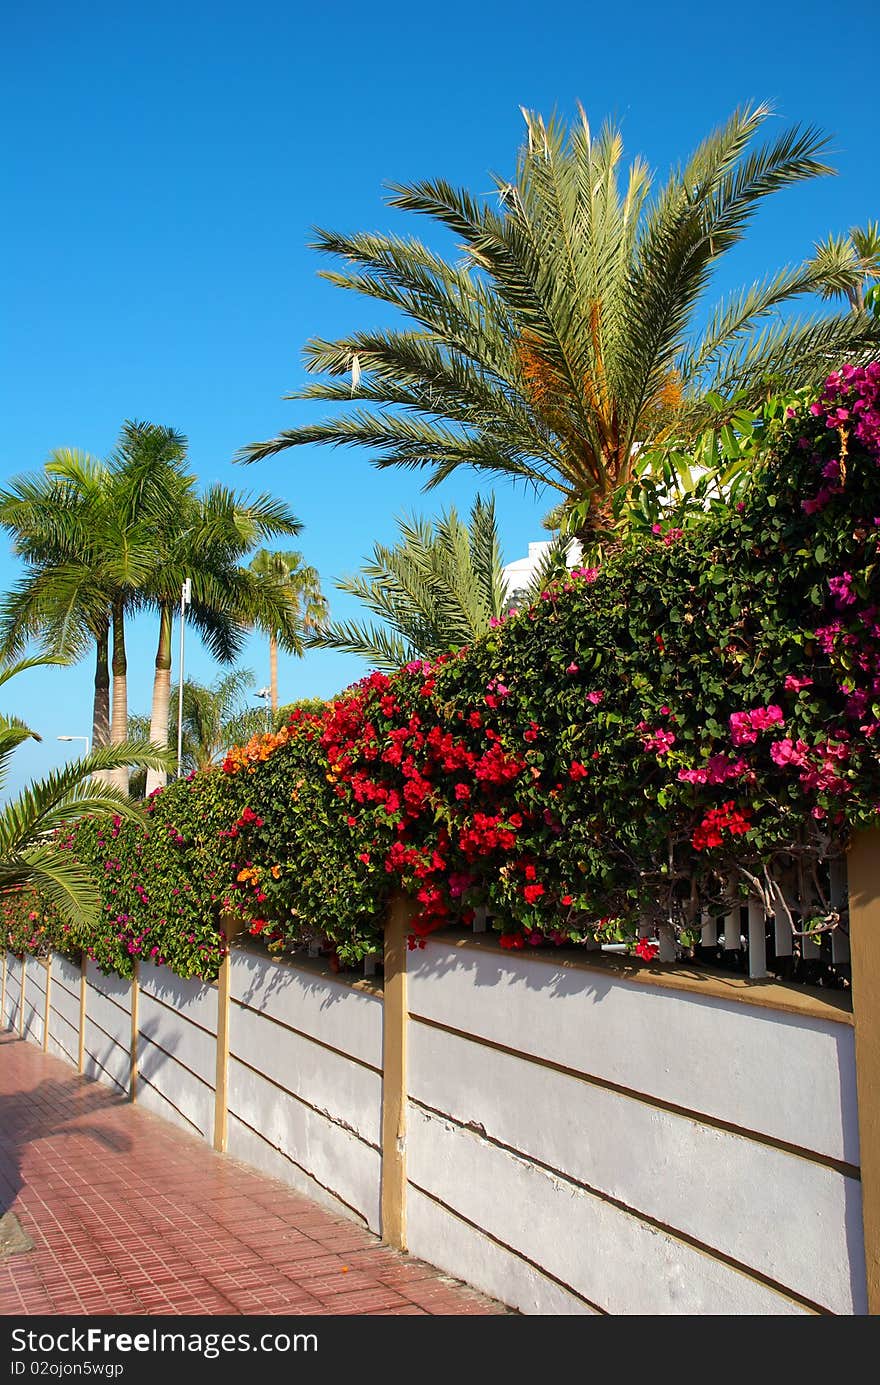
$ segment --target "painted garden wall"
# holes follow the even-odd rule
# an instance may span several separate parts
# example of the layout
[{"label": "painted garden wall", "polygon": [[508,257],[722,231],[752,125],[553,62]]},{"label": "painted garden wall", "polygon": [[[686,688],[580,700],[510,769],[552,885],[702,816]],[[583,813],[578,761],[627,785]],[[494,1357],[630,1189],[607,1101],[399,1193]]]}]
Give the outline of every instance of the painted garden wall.
[{"label": "painted garden wall", "polygon": [[[490,938],[441,934],[408,956],[407,983],[404,1219],[408,1251],[528,1314],[862,1314],[866,1300],[852,1015],[845,996],[682,970],[635,973],[614,959],[577,960],[504,951]],[[220,1148],[382,1233],[384,1009],[380,982],[334,976],[321,960],[276,960],[250,947],[234,949],[219,985],[183,980],[143,963],[135,985],[53,955],[50,966],[27,959],[22,1009],[22,961],[5,955],[2,1021],[42,1046],[49,1014],[47,1049],[128,1100],[132,1089],[132,1008],[135,1013],[135,1100],[199,1138],[217,1143],[219,1103],[225,1124]]]}]

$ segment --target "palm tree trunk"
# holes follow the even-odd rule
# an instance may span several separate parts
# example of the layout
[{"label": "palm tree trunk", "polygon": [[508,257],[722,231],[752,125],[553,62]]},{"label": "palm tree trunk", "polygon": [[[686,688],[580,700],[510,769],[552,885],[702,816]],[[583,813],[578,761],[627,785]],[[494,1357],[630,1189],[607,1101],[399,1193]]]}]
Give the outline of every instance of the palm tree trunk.
[{"label": "palm tree trunk", "polygon": [[[171,606],[163,601],[160,605],[159,641],[156,655],[150,729],[150,738],[153,743],[167,747],[168,739],[172,654],[172,627],[173,615]],[[157,788],[164,787],[167,781],[167,773],[149,768],[147,774],[146,791],[148,795]]]},{"label": "palm tree trunk", "polygon": [[[94,682],[92,749],[107,745],[110,733],[110,684],[109,661],[109,621],[105,623],[96,635],[96,662]],[[107,775],[102,771],[92,777],[99,782],[107,782]]]},{"label": "palm tree trunk", "polygon": [[278,707],[278,643],[277,638],[274,634],[270,634],[269,641],[270,665],[270,700],[273,717]]},{"label": "palm tree trunk", "polygon": [[[112,661],[112,715],[110,733],[111,745],[119,744],[127,738],[128,720],[127,697],[127,661],[125,645],[123,600],[119,598],[114,601],[112,615],[113,644]],[[126,766],[111,772],[111,781],[124,793],[128,792],[129,771]]]}]

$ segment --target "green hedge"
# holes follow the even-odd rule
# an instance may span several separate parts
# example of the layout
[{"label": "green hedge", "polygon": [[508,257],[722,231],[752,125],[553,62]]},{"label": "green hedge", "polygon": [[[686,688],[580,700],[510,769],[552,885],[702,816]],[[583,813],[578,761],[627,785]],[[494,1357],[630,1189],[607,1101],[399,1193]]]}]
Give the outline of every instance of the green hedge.
[{"label": "green hedge", "polygon": [[[639,921],[672,922],[685,942],[693,940],[701,911],[723,912],[736,892],[765,884],[768,863],[793,898],[814,864],[843,851],[850,831],[874,823],[880,802],[880,598],[876,558],[880,529],[880,366],[831,376],[822,400],[790,418],[736,509],[625,546],[597,570],[580,571],[468,649],[386,676],[375,673],[320,710],[296,709],[288,726],[233,752],[222,768],[170,786],[153,798],[145,827],[85,821],[64,841],[102,874],[106,916],[91,945],[100,966],[127,974],[134,956],[150,956],[184,974],[213,975],[222,949],[216,923],[222,909],[238,913],[274,947],[291,947],[318,935],[347,963],[378,947],[389,892],[402,887],[420,901],[414,938],[449,920],[466,920],[483,904],[500,920],[506,946],[549,945],[596,936],[636,943]],[[814,920],[828,923],[831,908],[816,894]],[[55,927],[38,907],[39,926]]]}]

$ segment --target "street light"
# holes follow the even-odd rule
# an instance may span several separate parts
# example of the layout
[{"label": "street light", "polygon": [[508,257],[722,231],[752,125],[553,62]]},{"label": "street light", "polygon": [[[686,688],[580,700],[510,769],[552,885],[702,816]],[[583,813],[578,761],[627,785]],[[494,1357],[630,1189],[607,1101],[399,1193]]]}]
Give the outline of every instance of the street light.
[{"label": "street light", "polygon": [[57,738],[60,741],[64,741],[68,742],[81,740],[85,742],[85,756],[88,756],[90,747],[90,738],[87,736],[71,735],[58,735]]},{"label": "street light", "polygon": [[271,687],[265,687],[254,692],[254,698],[263,699],[266,716],[266,726],[267,732],[271,731],[270,706],[269,700],[271,697]]},{"label": "street light", "polygon": [[184,673],[184,647],[185,609],[191,602],[191,579],[187,578],[183,583],[181,589],[180,616],[180,646],[179,669],[178,722],[177,753],[177,777],[180,778],[182,774],[183,705]]}]

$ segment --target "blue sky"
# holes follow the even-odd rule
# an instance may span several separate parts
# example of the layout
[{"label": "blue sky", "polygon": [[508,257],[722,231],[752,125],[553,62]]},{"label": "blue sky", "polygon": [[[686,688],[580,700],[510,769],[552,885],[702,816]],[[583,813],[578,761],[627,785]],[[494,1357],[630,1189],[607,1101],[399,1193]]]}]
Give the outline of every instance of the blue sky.
[{"label": "blue sky", "polygon": [[[477,486],[467,477],[422,497],[418,477],[371,468],[367,455],[305,448],[244,470],[230,463],[240,445],[313,416],[309,407],[280,399],[305,380],[299,352],[310,334],[336,335],[365,322],[366,305],[320,281],[309,228],[425,230],[383,205],[383,184],[436,175],[488,194],[491,171],[511,172],[522,129],[520,106],[569,116],[580,100],[596,125],[609,115],[622,123],[628,157],[641,152],[661,176],[737,105],[748,100],[772,100],[783,123],[814,123],[833,136],[830,159],[840,174],[787,192],[769,203],[718,285],[719,291],[809,253],[814,239],[876,217],[877,145],[868,52],[851,29],[836,43],[827,5],[746,0],[734,7],[633,3],[624,7],[560,0],[552,8],[514,3],[375,4],[229,3],[71,4],[36,2],[5,11],[0,97],[6,149],[3,160],[0,470],[3,478],[40,467],[52,447],[75,446],[105,456],[127,416],[172,425],[189,436],[191,466],[201,479],[284,495],[306,526],[298,544],[322,575],[335,615],[354,613],[333,590],[333,578],[354,570],[376,540],[394,541],[396,514],[468,506]],[[90,666],[33,673],[7,688],[6,706],[26,716],[45,739],[18,752],[16,780],[41,774],[72,751],[55,737],[90,732]],[[356,658],[318,652],[281,663],[281,696],[330,695],[366,671]],[[496,490],[505,556],[515,558],[537,537],[546,505],[523,491]],[[156,631],[146,618],[131,628],[130,707],[148,710]],[[192,638],[186,672],[207,682],[217,670]],[[268,682],[266,651],[255,637],[241,662]],[[0,540],[0,586],[13,580],[18,566]]]}]

